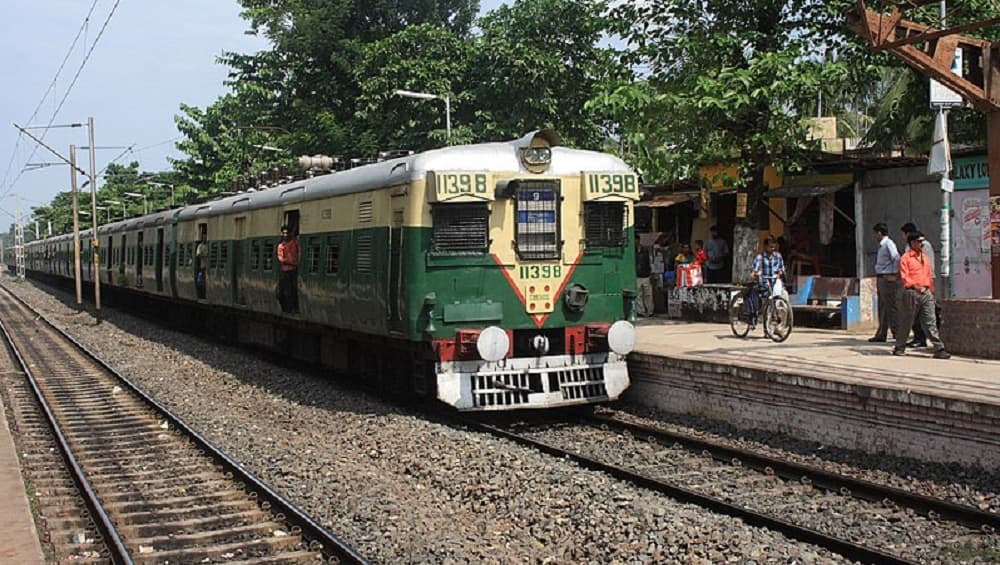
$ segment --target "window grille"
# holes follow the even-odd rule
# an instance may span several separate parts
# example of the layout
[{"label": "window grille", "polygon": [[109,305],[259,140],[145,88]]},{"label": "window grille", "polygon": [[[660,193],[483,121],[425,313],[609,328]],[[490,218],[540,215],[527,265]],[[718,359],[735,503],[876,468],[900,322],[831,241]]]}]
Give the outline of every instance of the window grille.
[{"label": "window grille", "polygon": [[358,273],[367,274],[372,272],[373,239],[371,234],[359,235],[357,240],[356,257],[356,264]]},{"label": "window grille", "polygon": [[264,252],[262,258],[263,270],[268,271],[273,271],[275,252],[275,244],[272,242],[267,242],[264,246]]},{"label": "window grille", "polygon": [[339,272],[339,257],[340,245],[335,238],[331,237],[327,239],[326,272],[328,274],[335,274]]},{"label": "window grille", "polygon": [[228,260],[229,242],[220,242],[219,246],[220,248],[219,268],[224,269],[228,267]]},{"label": "window grille", "polygon": [[188,243],[186,247],[187,247],[187,260],[186,262],[187,266],[192,266],[194,258],[194,243]]},{"label": "window grille", "polygon": [[587,202],[584,207],[585,241],[588,246],[619,247],[625,245],[625,228],[627,224],[628,212],[624,202]]},{"label": "window grille", "polygon": [[560,255],[561,242],[560,238],[559,207],[561,199],[559,181],[518,181],[516,191],[517,226],[516,245],[520,259],[557,259]]},{"label": "window grille", "polygon": [[251,260],[251,270],[257,270],[260,268],[261,256],[261,247],[259,241],[252,241],[251,244],[250,258]]},{"label": "window grille", "polygon": [[489,228],[489,210],[486,204],[472,203],[474,204],[438,204],[432,208],[433,222],[433,250],[438,253],[457,254],[482,254],[487,252],[489,244],[488,238]]},{"label": "window grille", "polygon": [[218,268],[219,260],[218,262],[219,254],[218,242],[211,242],[209,249],[209,261],[208,269],[214,269]]},{"label": "window grille", "polygon": [[306,261],[308,272],[312,274],[319,272],[320,262],[320,253],[321,249],[319,239],[317,238],[310,238],[306,251]]}]

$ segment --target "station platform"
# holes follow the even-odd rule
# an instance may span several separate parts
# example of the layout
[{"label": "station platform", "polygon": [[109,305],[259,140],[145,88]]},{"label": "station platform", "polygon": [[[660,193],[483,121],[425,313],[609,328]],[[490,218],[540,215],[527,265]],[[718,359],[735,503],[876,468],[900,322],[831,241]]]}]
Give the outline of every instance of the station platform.
[{"label": "station platform", "polygon": [[769,430],[844,448],[995,469],[1000,462],[1000,361],[954,356],[948,360],[933,359],[931,349],[908,349],[906,356],[892,356],[892,343],[868,343],[871,334],[797,327],[786,342],[775,343],[765,337],[759,327],[746,338],[735,337],[727,324],[679,322],[658,317],[638,321],[636,349],[630,357],[632,385],[625,395],[626,400],[672,412],[731,422],[735,425]]},{"label": "station platform", "polygon": [[0,401],[0,500],[5,501],[5,509],[0,515],[0,563],[31,565],[44,563],[43,556],[33,518],[30,511],[15,445],[8,424],[4,406]]}]

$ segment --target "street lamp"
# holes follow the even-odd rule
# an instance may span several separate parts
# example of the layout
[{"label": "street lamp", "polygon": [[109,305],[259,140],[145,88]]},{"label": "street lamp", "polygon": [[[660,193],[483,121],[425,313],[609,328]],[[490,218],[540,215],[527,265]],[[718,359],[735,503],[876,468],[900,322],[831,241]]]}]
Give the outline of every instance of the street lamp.
[{"label": "street lamp", "polygon": [[144,210],[144,215],[148,215],[148,201],[146,195],[141,193],[129,192],[122,193],[126,196],[143,200]]},{"label": "street lamp", "polygon": [[445,101],[446,117],[446,139],[448,144],[450,145],[451,130],[450,107],[450,97],[447,95],[438,95],[427,93],[404,90],[395,90],[394,94],[399,96],[427,100],[439,99]]},{"label": "street lamp", "polygon": [[146,184],[156,187],[169,187],[171,192],[171,207],[175,207],[175,185],[168,183],[163,183],[152,181],[146,181]]},{"label": "street lamp", "polygon": [[123,214],[123,221],[127,216],[126,207],[124,203],[120,201],[114,200],[108,200],[103,203],[107,204],[116,205],[120,205],[122,206]]},{"label": "street lamp", "polygon": [[105,206],[96,206],[95,209],[98,210],[102,210],[107,211],[108,215],[107,222],[110,223],[111,221],[111,210],[109,207]]}]

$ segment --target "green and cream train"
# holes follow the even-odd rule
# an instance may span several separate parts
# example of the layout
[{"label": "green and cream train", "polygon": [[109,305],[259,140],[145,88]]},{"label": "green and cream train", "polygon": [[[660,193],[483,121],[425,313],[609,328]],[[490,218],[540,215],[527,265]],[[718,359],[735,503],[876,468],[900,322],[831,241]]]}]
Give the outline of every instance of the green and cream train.
[{"label": "green and cream train", "polygon": [[[540,130],[513,142],[449,147],[99,226],[97,264],[91,230],[81,234],[83,280],[99,276],[105,297],[159,305],[161,316],[198,318],[213,333],[235,341],[276,351],[369,381],[382,390],[433,396],[457,409],[471,411],[550,407],[599,402],[617,398],[629,385],[626,357],[633,347],[635,283],[632,206],[639,196],[638,178],[623,161],[611,155],[562,147],[555,131]],[[274,295],[278,272],[276,249],[282,224],[298,233],[301,252],[298,283],[299,314],[283,314]],[[73,278],[73,236],[63,235],[26,244],[26,267],[31,273]],[[197,252],[200,239],[207,245],[203,256]]]}]

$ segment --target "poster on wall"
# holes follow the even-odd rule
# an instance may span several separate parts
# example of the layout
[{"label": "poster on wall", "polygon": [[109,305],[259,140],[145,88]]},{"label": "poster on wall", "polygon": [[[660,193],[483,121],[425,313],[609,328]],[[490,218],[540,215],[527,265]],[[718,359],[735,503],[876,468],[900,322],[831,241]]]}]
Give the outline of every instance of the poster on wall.
[{"label": "poster on wall", "polygon": [[1000,196],[991,196],[990,209],[990,222],[992,238],[992,255],[996,256],[1000,256]]}]

